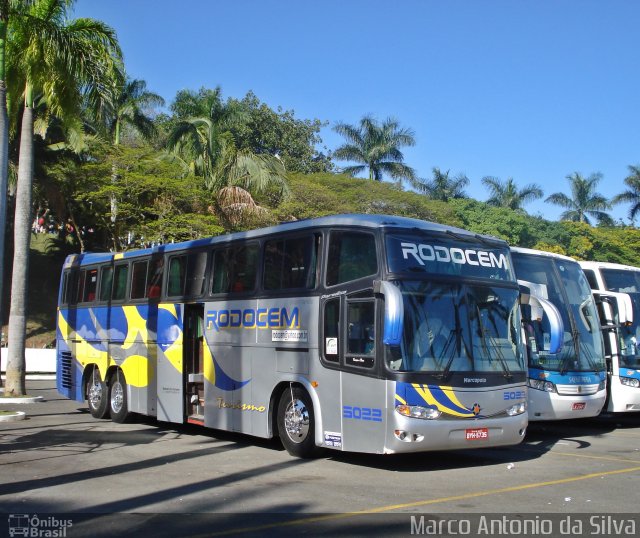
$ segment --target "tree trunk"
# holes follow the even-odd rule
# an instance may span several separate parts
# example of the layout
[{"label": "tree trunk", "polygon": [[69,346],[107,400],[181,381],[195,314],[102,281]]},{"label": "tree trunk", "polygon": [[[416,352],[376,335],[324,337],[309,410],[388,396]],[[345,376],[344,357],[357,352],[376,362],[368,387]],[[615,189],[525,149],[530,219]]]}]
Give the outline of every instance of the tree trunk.
[{"label": "tree trunk", "polygon": [[[5,281],[4,277],[5,255],[5,236],[7,212],[8,155],[9,123],[7,109],[7,99],[5,79],[5,52],[8,12],[8,4],[6,0],[0,1],[0,47],[0,332],[3,328],[4,316],[3,302]],[[0,386],[2,386],[2,381],[0,377]]]},{"label": "tree trunk", "polygon": [[33,155],[33,135],[34,113],[32,105],[31,93],[28,88],[22,122],[20,145],[14,231],[14,253],[8,340],[8,358],[6,372],[6,380],[5,395],[11,395],[20,396],[26,394],[25,379],[25,350],[28,282],[29,251],[32,220],[32,187],[34,162]]}]

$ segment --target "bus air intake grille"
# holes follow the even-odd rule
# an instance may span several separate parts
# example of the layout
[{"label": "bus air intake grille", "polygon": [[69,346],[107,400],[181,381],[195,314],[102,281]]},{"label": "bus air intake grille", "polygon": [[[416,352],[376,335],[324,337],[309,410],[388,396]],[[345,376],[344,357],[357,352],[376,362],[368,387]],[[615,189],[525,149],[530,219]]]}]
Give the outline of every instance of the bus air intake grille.
[{"label": "bus air intake grille", "polygon": [[71,352],[66,351],[61,353],[61,357],[60,361],[61,373],[60,377],[62,386],[65,388],[73,388],[72,364],[73,360]]},{"label": "bus air intake grille", "polygon": [[598,384],[590,384],[586,385],[556,385],[557,391],[559,395],[574,395],[578,396],[585,395],[592,395],[598,393]]}]

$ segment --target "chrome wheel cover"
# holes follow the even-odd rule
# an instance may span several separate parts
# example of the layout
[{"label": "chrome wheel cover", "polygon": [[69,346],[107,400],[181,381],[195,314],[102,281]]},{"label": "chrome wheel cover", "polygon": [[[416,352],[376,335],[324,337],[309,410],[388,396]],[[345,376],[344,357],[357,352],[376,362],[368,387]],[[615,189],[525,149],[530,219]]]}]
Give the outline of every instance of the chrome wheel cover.
[{"label": "chrome wheel cover", "polygon": [[111,389],[111,408],[114,413],[119,413],[122,409],[124,401],[124,392],[122,384],[118,381],[115,381]]},{"label": "chrome wheel cover", "polygon": [[310,426],[310,418],[309,411],[301,400],[297,399],[289,402],[284,415],[284,424],[287,435],[292,442],[299,443],[303,442],[308,437]]}]

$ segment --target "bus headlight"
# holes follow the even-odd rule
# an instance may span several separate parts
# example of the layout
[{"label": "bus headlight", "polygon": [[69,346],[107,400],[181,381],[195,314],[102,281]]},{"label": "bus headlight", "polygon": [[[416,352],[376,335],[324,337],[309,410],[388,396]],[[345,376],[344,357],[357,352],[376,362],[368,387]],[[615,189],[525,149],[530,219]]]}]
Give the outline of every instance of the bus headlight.
[{"label": "bus headlight", "polygon": [[543,380],[530,378],[528,380],[528,385],[532,388],[548,392],[556,392],[555,385],[551,382]]},{"label": "bus headlight", "polygon": [[527,407],[526,402],[521,402],[517,404],[515,404],[506,409],[506,412],[508,416],[516,416],[522,414],[526,411]]},{"label": "bus headlight", "polygon": [[440,417],[442,413],[438,409],[431,407],[418,406],[402,405],[396,405],[396,411],[400,414],[407,417],[425,419],[436,419]]},{"label": "bus headlight", "polygon": [[606,380],[601,380],[598,386],[598,391],[601,391],[606,389]]},{"label": "bus headlight", "polygon": [[631,387],[636,388],[640,387],[640,380],[633,378],[623,377],[619,377],[621,384]]}]

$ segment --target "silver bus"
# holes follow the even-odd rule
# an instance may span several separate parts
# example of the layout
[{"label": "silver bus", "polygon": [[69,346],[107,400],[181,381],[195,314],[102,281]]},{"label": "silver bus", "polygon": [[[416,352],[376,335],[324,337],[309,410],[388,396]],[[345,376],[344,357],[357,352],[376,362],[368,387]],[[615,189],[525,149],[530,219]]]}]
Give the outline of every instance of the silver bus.
[{"label": "silver bus", "polygon": [[154,416],[160,421],[194,424],[266,438],[277,437],[292,455],[310,458],[322,448],[371,453],[389,453],[512,445],[523,440],[527,423],[526,365],[521,338],[519,293],[508,246],[504,241],[429,222],[392,216],[340,215],[282,224],[268,228],[118,254],[83,254],[67,257],[62,274],[58,314],[57,351],[59,392],[78,401],[87,400],[92,416],[122,422],[132,413]]}]

